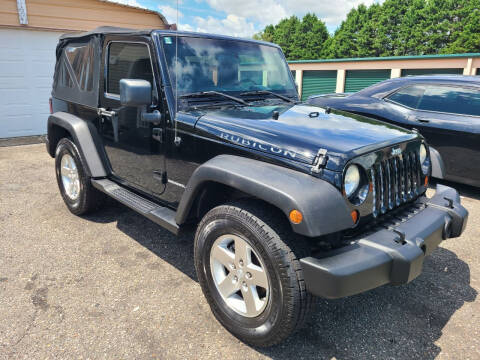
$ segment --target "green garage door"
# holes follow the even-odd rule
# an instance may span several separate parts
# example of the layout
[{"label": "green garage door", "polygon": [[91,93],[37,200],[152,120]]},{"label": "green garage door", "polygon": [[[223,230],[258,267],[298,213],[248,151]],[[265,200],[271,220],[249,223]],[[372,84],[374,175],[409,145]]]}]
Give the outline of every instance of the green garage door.
[{"label": "green garage door", "polygon": [[445,74],[463,74],[463,69],[457,68],[446,68],[444,69],[406,69],[402,70],[402,76],[424,75]]},{"label": "green garage door", "polygon": [[390,78],[391,70],[387,69],[380,70],[348,70],[346,73],[345,88],[345,92],[356,92],[376,83]]},{"label": "green garage door", "polygon": [[309,96],[314,95],[321,94],[334,93],[336,89],[337,70],[330,71],[322,70],[314,71],[313,69],[308,71],[303,71],[302,92],[302,100],[306,100]]}]

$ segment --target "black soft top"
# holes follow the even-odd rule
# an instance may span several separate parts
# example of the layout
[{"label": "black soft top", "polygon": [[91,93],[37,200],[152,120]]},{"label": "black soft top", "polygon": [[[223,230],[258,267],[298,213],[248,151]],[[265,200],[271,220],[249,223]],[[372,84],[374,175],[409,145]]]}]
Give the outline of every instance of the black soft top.
[{"label": "black soft top", "polygon": [[150,35],[153,29],[148,29],[138,30],[134,29],[117,27],[106,26],[102,26],[87,32],[79,32],[69,33],[63,34],[60,38],[60,40],[78,39],[95,35],[104,34],[118,34],[141,35]]},{"label": "black soft top", "polygon": [[102,26],[87,32],[78,32],[63,34],[60,38],[60,42],[68,42],[79,39],[91,37],[95,35],[117,34],[134,35],[150,35],[154,32],[161,35],[174,36],[190,36],[206,38],[241,41],[256,43],[281,48],[276,44],[262,41],[216,34],[201,33],[186,31],[181,31],[169,29],[140,29],[142,30],[126,28],[106,26]]}]

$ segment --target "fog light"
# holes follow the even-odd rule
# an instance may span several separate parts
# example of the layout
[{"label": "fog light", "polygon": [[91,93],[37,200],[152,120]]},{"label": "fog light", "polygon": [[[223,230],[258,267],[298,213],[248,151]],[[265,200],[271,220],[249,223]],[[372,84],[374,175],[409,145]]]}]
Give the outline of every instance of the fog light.
[{"label": "fog light", "polygon": [[301,212],[295,209],[291,211],[289,215],[290,221],[294,224],[298,224],[302,222],[303,218],[303,216]]}]

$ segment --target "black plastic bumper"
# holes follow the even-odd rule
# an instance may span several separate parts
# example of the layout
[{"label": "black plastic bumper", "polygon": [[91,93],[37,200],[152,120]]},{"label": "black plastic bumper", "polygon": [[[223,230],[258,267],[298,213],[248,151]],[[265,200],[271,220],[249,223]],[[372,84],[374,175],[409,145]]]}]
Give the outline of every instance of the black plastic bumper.
[{"label": "black plastic bumper", "polygon": [[460,203],[460,198],[457,191],[447,186],[437,185],[436,194],[430,199],[425,198],[419,199],[417,203],[424,203],[424,208],[414,215],[397,224],[360,237],[347,246],[322,254],[322,257],[309,257],[300,259],[307,288],[314,295],[330,299],[343,297],[363,292],[388,283],[395,285],[405,284],[417,277],[421,272],[425,256],[431,253],[439,245],[442,240],[460,236],[466,225],[468,217],[468,212]]}]

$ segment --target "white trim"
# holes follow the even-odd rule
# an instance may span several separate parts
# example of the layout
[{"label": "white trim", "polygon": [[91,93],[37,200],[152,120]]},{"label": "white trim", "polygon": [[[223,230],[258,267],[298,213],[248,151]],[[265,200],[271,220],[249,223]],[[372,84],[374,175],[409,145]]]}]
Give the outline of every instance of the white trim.
[{"label": "white trim", "polygon": [[401,77],[402,71],[402,69],[396,68],[392,68],[391,71],[391,78],[397,78]]},{"label": "white trim", "polygon": [[299,97],[301,98],[303,89],[302,90],[303,80],[303,70],[295,70],[295,82],[297,86],[298,90]]},{"label": "white trim", "polygon": [[22,25],[28,25],[27,7],[26,6],[25,0],[17,0],[17,10],[19,18],[19,23]]},{"label": "white trim", "polygon": [[336,89],[336,93],[344,93],[345,89],[345,85],[346,71],[345,69],[338,69],[337,72]]},{"label": "white trim", "polygon": [[170,179],[168,179],[168,183],[169,183],[176,186],[180,187],[184,189],[186,188],[186,186],[180,183],[174,181]]},{"label": "white trim", "polygon": [[467,62],[467,66],[465,67],[463,71],[463,75],[471,75],[472,69],[473,60],[472,58],[468,58]]}]

